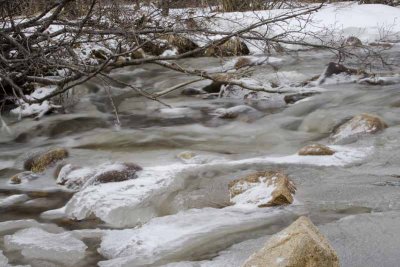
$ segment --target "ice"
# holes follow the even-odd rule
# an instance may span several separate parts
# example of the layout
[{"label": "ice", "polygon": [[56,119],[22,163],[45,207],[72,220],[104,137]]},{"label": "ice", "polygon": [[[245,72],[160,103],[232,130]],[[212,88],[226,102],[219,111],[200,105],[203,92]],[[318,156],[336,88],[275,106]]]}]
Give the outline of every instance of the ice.
[{"label": "ice", "polygon": [[114,227],[120,227],[133,226],[139,223],[143,223],[154,217],[158,216],[157,207],[169,196],[170,192],[177,190],[183,186],[182,181],[175,176],[184,168],[184,165],[174,165],[151,167],[145,169],[139,173],[136,179],[115,183],[102,184],[89,186],[74,195],[70,201],[66,204],[66,213],[70,218],[80,220],[87,218],[93,215]]},{"label": "ice", "polygon": [[328,146],[335,151],[335,154],[328,156],[301,156],[297,154],[286,156],[269,156],[257,158],[252,158],[238,161],[234,161],[227,163],[230,164],[260,163],[266,162],[266,164],[270,163],[281,164],[308,165],[323,166],[345,166],[359,162],[365,160],[372,152],[374,147],[365,147],[361,148],[342,146],[333,146]]},{"label": "ice", "polygon": [[40,217],[43,219],[52,220],[56,219],[60,219],[66,217],[65,207],[62,207],[62,208],[51,210],[46,211],[42,213],[41,213]]},{"label": "ice", "polygon": [[138,224],[145,223],[152,218],[160,215],[160,209],[167,198],[176,191],[183,190],[187,173],[205,170],[212,168],[238,168],[250,166],[254,166],[254,164],[284,164],[303,165],[326,166],[347,166],[352,164],[361,162],[367,158],[372,151],[371,147],[358,148],[346,146],[329,146],[337,152],[331,156],[315,156],[309,157],[296,154],[287,156],[264,156],[240,160],[228,161],[227,159],[219,158],[210,162],[200,161],[195,157],[184,164],[179,164],[146,168],[138,174],[136,179],[115,183],[102,184],[89,186],[74,195],[70,201],[66,204],[65,211],[67,216],[72,219],[81,220],[87,219],[95,216],[103,221],[113,227],[123,227],[134,226]]},{"label": "ice", "polygon": [[52,232],[61,232],[62,228],[52,224],[48,224],[40,223],[35,220],[31,219],[27,219],[25,220],[13,220],[2,222],[0,222],[0,233],[4,232],[13,231],[24,228],[33,227],[42,228],[48,230]]},{"label": "ice", "polygon": [[39,259],[51,261],[72,266],[84,258],[87,247],[84,243],[76,238],[70,233],[67,232],[63,233],[55,234],[47,232],[39,228],[30,228],[21,230],[12,235],[8,235],[4,237],[4,242],[6,249],[11,251],[20,250],[22,255],[28,259]]},{"label": "ice", "polygon": [[229,207],[221,209],[208,208],[198,209],[192,209],[173,215],[155,218],[141,227],[136,229],[116,230],[109,231],[103,239],[99,251],[101,254],[110,260],[98,263],[102,267],[119,267],[126,266],[133,267],[137,266],[161,264],[167,263],[175,258],[180,258],[187,259],[194,256],[198,256],[210,250],[223,247],[236,241],[239,235],[245,236],[246,232],[277,223],[291,214],[282,210],[270,208],[262,209],[240,209],[233,207]]},{"label": "ice", "polygon": [[28,200],[30,198],[25,194],[19,194],[15,195],[12,195],[5,198],[4,199],[0,199],[0,208],[4,208],[17,204],[22,203]]}]

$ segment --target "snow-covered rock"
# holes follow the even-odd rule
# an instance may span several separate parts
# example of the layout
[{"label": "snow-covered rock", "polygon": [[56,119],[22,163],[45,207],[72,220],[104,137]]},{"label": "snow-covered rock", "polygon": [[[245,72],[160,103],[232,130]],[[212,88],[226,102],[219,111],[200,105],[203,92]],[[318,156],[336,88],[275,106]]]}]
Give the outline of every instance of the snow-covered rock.
[{"label": "snow-covered rock", "polygon": [[386,123],[380,118],[376,116],[368,114],[361,114],[355,116],[350,120],[342,125],[332,134],[331,139],[333,143],[338,144],[345,144],[354,142],[361,136],[376,133],[381,131],[388,127]]},{"label": "snow-covered rock", "polygon": [[66,185],[68,188],[76,190],[87,187],[87,186],[101,184],[101,183],[118,182],[136,178],[137,176],[137,172],[141,170],[141,167],[133,163],[120,163],[106,163],[99,166],[95,168],[83,167],[75,167],[70,164],[63,166],[58,174],[57,183],[62,185]]},{"label": "snow-covered rock", "polygon": [[37,228],[41,228],[50,231],[54,233],[62,232],[63,230],[62,228],[57,226],[58,225],[50,224],[40,223],[35,220],[31,219],[28,219],[24,220],[13,220],[2,222],[0,222],[0,233],[5,232],[14,231],[20,229],[33,227]]},{"label": "snow-covered rock", "polygon": [[291,215],[281,210],[269,209],[248,209],[242,210],[230,207],[220,209],[209,208],[189,210],[173,215],[156,218],[141,227],[136,229],[114,230],[107,232],[98,251],[109,260],[100,262],[98,266],[105,267],[131,267],[166,263],[176,258],[189,258],[193,255],[200,255],[205,252],[217,248],[225,243],[230,244],[237,238],[237,234],[252,230],[263,226],[272,225]]},{"label": "snow-covered rock", "polygon": [[63,233],[55,234],[47,232],[39,228],[30,228],[21,230],[12,235],[8,235],[4,237],[4,243],[7,250],[20,250],[22,255],[28,259],[38,259],[47,260],[63,264],[73,265],[84,258],[87,247],[84,243],[76,238],[70,233],[67,232]]},{"label": "snow-covered rock", "polygon": [[30,198],[25,194],[19,194],[15,195],[12,195],[7,197],[3,199],[0,199],[0,208],[4,208],[21,203],[22,203],[28,200]]},{"label": "snow-covered rock", "polygon": [[273,171],[268,171],[264,172],[259,172],[245,176],[246,177],[232,181],[229,185],[230,197],[232,203],[238,206],[265,207],[278,205],[291,204],[293,201],[293,196],[296,189],[292,181],[289,180],[288,176],[281,172]]}]

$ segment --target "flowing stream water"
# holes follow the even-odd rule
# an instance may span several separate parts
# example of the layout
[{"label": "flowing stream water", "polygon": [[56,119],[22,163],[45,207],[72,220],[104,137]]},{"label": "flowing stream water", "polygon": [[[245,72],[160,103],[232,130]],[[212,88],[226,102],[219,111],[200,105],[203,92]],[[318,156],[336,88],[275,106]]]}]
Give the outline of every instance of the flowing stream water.
[{"label": "flowing stream water", "polygon": [[[244,99],[192,97],[174,93],[162,99],[170,108],[160,103],[144,99],[131,89],[109,84],[118,115],[119,126],[111,103],[104,89],[107,85],[98,79],[77,88],[75,98],[79,98],[79,102],[68,107],[66,114],[52,114],[39,120],[4,117],[10,130],[0,132],[0,200],[15,194],[28,196],[26,200],[10,205],[0,205],[0,222],[33,219],[48,226],[54,223],[67,231],[83,229],[117,229],[134,227],[118,221],[135,215],[126,208],[115,215],[112,226],[98,219],[74,220],[42,218],[42,212],[63,207],[74,193],[56,184],[51,169],[36,180],[18,185],[9,185],[9,178],[21,170],[25,155],[37,150],[58,146],[67,148],[70,153],[68,161],[81,166],[94,166],[111,161],[135,162],[145,168],[165,167],[159,172],[166,172],[185,164],[176,156],[183,151],[191,151],[201,156],[196,166],[174,177],[181,183],[163,193],[162,204],[155,203],[151,214],[161,218],[158,224],[165,223],[165,230],[180,228],[178,221],[193,225],[212,222],[220,225],[209,231],[200,229],[201,234],[194,232],[192,238],[185,236],[185,243],[165,242],[162,249],[181,250],[152,264],[138,266],[240,266],[249,255],[261,247],[268,237],[288,225],[301,215],[308,215],[328,238],[338,252],[343,266],[397,266],[400,257],[394,248],[399,246],[400,228],[394,226],[400,217],[400,154],[400,101],[399,84],[381,86],[350,83],[323,85],[320,93],[288,106],[274,101],[254,101],[249,103],[257,112],[240,114],[236,119],[222,119],[215,116],[215,110],[244,104]],[[297,189],[294,204],[286,207],[268,208],[259,217],[243,214],[246,218],[240,218],[229,213],[219,213],[229,205],[228,182],[252,172],[271,169],[283,170],[295,182]],[[302,146],[315,142],[329,144],[329,135],[338,124],[360,113],[368,113],[380,116],[389,126],[384,132],[361,138],[346,147],[357,155],[343,164],[329,164],[329,159],[320,162],[271,161],[259,160],[266,157],[275,158],[296,154]],[[290,82],[301,81],[320,74],[332,55],[320,50],[282,56],[283,61],[274,65],[255,66],[252,74],[267,80],[286,79]],[[152,65],[145,65],[121,70],[112,74],[125,82],[142,86],[150,91],[159,91],[187,80],[187,76]],[[17,231],[0,229],[0,248],[13,264],[30,264],[34,266],[65,266],[45,260],[29,261],[17,251],[6,251],[2,238]],[[106,258],[98,253],[100,240],[85,238],[85,243],[89,247],[84,260],[71,266],[93,266]],[[181,60],[179,64],[201,68],[217,67],[221,63],[219,59],[196,58]],[[162,230],[148,226],[147,233],[161,234]],[[390,51],[392,58],[399,57],[398,49]]]}]

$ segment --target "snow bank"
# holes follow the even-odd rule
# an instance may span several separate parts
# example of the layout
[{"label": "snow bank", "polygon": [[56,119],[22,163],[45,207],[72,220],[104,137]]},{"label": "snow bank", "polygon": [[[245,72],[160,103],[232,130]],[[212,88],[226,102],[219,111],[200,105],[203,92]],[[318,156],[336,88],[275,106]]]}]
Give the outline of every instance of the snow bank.
[{"label": "snow bank", "polygon": [[8,235],[4,237],[4,243],[7,250],[20,250],[23,256],[29,259],[40,259],[52,261],[63,264],[73,265],[85,257],[85,253],[87,246],[81,241],[75,238],[72,234],[67,232],[58,234],[52,234],[38,228],[29,228],[19,231],[12,235]]},{"label": "snow bank", "polygon": [[210,251],[213,247],[217,248],[222,245],[232,243],[237,238],[237,234],[244,233],[264,226],[276,224],[281,220],[287,219],[290,215],[281,210],[273,209],[263,209],[241,210],[230,207],[220,209],[209,208],[188,210],[177,214],[153,219],[142,227],[137,229],[116,230],[110,231],[103,238],[99,251],[104,256],[110,260],[98,263],[102,267],[131,267],[156,264],[157,263],[166,263],[177,257],[189,258],[195,254],[200,255],[206,251]]}]

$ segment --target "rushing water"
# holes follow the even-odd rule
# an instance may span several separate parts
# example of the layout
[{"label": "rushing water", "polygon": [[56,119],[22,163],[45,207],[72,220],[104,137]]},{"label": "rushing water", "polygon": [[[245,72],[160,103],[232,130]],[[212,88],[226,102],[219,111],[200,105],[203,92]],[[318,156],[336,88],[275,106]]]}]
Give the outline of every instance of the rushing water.
[{"label": "rushing water", "polygon": [[[233,99],[190,97],[174,93],[161,100],[173,108],[140,97],[132,90],[111,85],[114,103],[118,108],[119,127],[112,105],[103,89],[105,85],[99,81],[94,81],[77,89],[79,102],[67,108],[67,113],[50,115],[39,120],[27,119],[20,121],[10,117],[5,117],[11,132],[0,132],[0,199],[16,194],[27,194],[29,199],[10,206],[0,206],[0,222],[13,220],[34,219],[45,224],[45,229],[55,224],[68,230],[101,228],[107,230],[110,226],[96,219],[77,221],[62,219],[50,220],[39,216],[42,212],[64,206],[73,194],[55,183],[51,170],[38,179],[21,185],[10,185],[7,180],[22,168],[24,155],[36,150],[56,146],[68,147],[70,154],[68,161],[83,166],[95,166],[108,161],[123,161],[134,162],[146,168],[182,164],[176,156],[183,151],[194,151],[210,163],[182,173],[183,184],[169,194],[162,205],[157,204],[156,216],[165,216],[167,224],[169,216],[196,208],[205,214],[210,211],[209,220],[219,221],[219,215],[212,212],[229,205],[227,182],[255,170],[274,169],[284,170],[297,185],[296,202],[290,207],[274,209],[277,213],[268,219],[262,215],[251,224],[242,223],[232,226],[219,226],[210,232],[205,231],[198,244],[186,243],[190,249],[161,260],[160,265],[172,262],[202,260],[205,266],[239,266],[247,256],[259,248],[267,238],[289,224],[299,215],[306,214],[323,230],[338,251],[344,266],[378,266],[364,264],[372,254],[376,263],[387,266],[399,259],[398,254],[376,252],[370,242],[376,242],[380,246],[399,246],[393,239],[400,230],[390,235],[371,236],[367,241],[353,244],[354,256],[349,254],[345,236],[362,237],[377,229],[365,222],[371,221],[370,214],[382,214],[378,221],[391,232],[400,213],[399,148],[400,102],[399,85],[376,86],[351,83],[324,85],[321,93],[288,106],[279,105],[272,101],[250,103],[258,110],[252,114],[243,114],[235,119],[219,119],[214,114],[216,109],[243,104],[243,100]],[[315,142],[328,143],[328,137],[336,125],[359,113],[369,113],[381,116],[390,127],[384,132],[362,138],[347,147],[368,152],[365,157],[341,166],[319,166],[312,164],[280,163],[246,160],[268,156],[285,156],[295,154],[302,146]],[[296,58],[288,54],[281,63],[254,67],[253,75],[267,80],[284,79],[290,82],[299,82],[320,74],[331,55],[321,52],[301,52]],[[126,82],[142,86],[150,91],[158,91],[187,80],[186,76],[151,65],[145,65],[132,69],[124,69],[112,75]],[[74,266],[95,266],[97,262],[104,259],[97,251],[99,240],[86,237],[85,242],[89,247],[85,260]],[[43,261],[28,261],[17,252],[6,252],[0,236],[0,248],[13,264],[30,264],[34,266],[63,266]],[[186,66],[205,67],[220,66],[219,60],[207,58],[185,59],[179,63]],[[350,218],[360,227],[343,226],[339,219],[351,215],[358,215]],[[1,236],[12,234],[17,230],[0,232]],[[128,212],[121,216],[134,216]],[[394,50],[393,57],[399,54]]]}]

